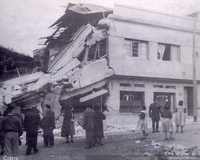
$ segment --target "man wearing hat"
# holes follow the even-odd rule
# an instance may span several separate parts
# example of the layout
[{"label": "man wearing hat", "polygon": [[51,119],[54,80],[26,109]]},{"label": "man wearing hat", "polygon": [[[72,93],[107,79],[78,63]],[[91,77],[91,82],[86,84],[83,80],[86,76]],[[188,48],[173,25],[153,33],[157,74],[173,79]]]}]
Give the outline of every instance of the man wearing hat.
[{"label": "man wearing hat", "polygon": [[8,107],[6,111],[7,115],[5,116],[1,122],[0,129],[0,130],[4,132],[5,136],[5,153],[7,157],[17,157],[18,155],[19,140],[19,136],[21,136],[23,132],[22,129],[21,123],[18,117],[13,114],[12,112],[14,108],[13,106],[8,106]]},{"label": "man wearing hat", "polygon": [[45,113],[43,118],[41,122],[41,129],[42,127],[44,134],[43,132],[44,143],[44,147],[49,147],[47,146],[53,147],[54,145],[54,140],[53,129],[55,129],[55,113],[51,110],[51,106],[47,104],[45,106]]}]

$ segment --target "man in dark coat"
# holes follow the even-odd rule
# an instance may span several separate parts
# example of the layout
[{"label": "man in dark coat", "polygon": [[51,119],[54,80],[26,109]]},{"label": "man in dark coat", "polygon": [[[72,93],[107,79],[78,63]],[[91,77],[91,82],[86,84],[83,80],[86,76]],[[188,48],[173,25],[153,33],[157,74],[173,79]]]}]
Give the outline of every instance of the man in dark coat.
[{"label": "man in dark coat", "polygon": [[38,130],[40,123],[40,116],[37,109],[35,108],[37,107],[32,107],[34,108],[30,108],[25,115],[24,124],[24,125],[26,132],[26,142],[27,146],[26,155],[30,155],[31,153],[32,148],[35,154],[36,153],[40,150],[37,149],[37,142]]},{"label": "man in dark coat", "polygon": [[5,116],[1,122],[0,129],[0,130],[4,132],[5,136],[5,155],[8,157],[17,157],[18,155],[19,140],[19,136],[21,136],[23,132],[22,130],[22,126],[19,118],[12,113],[14,107],[10,106],[9,105],[6,111],[7,115]]},{"label": "man in dark coat", "polygon": [[44,134],[43,132],[44,143],[44,147],[49,147],[47,146],[53,147],[54,145],[54,140],[53,129],[55,129],[55,113],[51,110],[51,106],[47,104],[46,106],[45,104],[46,113],[45,113],[43,118],[41,122],[41,129],[42,127]]},{"label": "man in dark coat", "polygon": [[88,149],[92,148],[92,147],[94,144],[94,113],[95,115],[94,111],[94,109],[93,111],[90,107],[86,107],[88,108],[84,111],[83,122],[83,129],[85,129],[86,135],[86,141],[87,145],[86,149]]},{"label": "man in dark coat", "polygon": [[72,106],[65,106],[65,108],[63,108],[61,112],[62,112],[64,117],[61,131],[61,135],[62,137],[66,137],[66,143],[69,143],[69,136],[71,136],[71,143],[74,143],[73,139],[73,135],[75,135],[74,123],[74,119],[73,108]]},{"label": "man in dark coat", "polygon": [[96,105],[94,109],[95,109],[94,123],[95,121],[94,126],[94,139],[95,143],[97,143],[101,145],[103,145],[101,139],[102,141],[103,136],[104,138],[103,127],[103,120],[107,119],[106,118],[106,116],[100,111],[100,107],[99,103],[97,104]]},{"label": "man in dark coat", "polygon": [[152,130],[153,134],[155,132],[159,132],[158,127],[159,129],[159,124],[161,111],[161,107],[157,104],[157,99],[154,99],[154,103],[150,104],[149,111],[149,115],[152,120],[152,126],[153,132]]}]

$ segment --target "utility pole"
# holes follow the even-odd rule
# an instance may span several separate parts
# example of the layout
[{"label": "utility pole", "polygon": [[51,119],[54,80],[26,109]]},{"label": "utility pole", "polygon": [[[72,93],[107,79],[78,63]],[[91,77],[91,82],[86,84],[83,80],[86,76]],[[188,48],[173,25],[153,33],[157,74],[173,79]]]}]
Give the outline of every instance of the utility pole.
[{"label": "utility pole", "polygon": [[196,49],[195,51],[196,45],[196,35],[197,23],[197,19],[199,14],[198,10],[197,12],[193,13],[187,16],[193,17],[193,110],[194,122],[198,121],[197,120],[198,114],[198,106],[197,91],[197,87],[196,72]]}]

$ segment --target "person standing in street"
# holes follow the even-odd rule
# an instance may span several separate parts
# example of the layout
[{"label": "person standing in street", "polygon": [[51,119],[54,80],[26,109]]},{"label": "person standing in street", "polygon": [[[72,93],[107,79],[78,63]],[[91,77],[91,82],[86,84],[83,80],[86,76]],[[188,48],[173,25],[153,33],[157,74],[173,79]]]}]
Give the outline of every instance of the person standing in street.
[{"label": "person standing in street", "polygon": [[92,107],[86,107],[88,108],[84,111],[83,122],[83,129],[85,129],[86,135],[86,141],[87,145],[86,149],[91,149],[94,144],[94,118],[95,114],[94,116],[95,113],[93,109],[90,108]]},{"label": "person standing in street", "polygon": [[55,113],[51,110],[51,106],[47,104],[45,106],[45,113],[43,118],[42,119],[41,123],[41,127],[43,130],[44,146],[44,148],[49,147],[47,146],[53,147],[54,145],[54,140],[53,129],[55,129]]},{"label": "person standing in street", "polygon": [[36,110],[36,106],[33,107],[29,109],[28,110],[25,115],[24,124],[24,125],[26,132],[26,144],[27,146],[26,155],[30,155],[31,153],[32,148],[35,154],[36,153],[40,150],[37,149],[37,142],[38,130],[40,123],[40,116],[37,109]]},{"label": "person standing in street", "polygon": [[140,139],[146,139],[148,135],[147,131],[148,129],[148,127],[146,115],[147,114],[146,111],[146,107],[143,105],[141,108],[141,110],[139,114],[139,119],[137,127],[137,129],[142,131],[143,135],[144,136]]},{"label": "person standing in street", "polygon": [[[161,112],[162,122],[163,131],[165,136],[165,140],[174,140],[174,138],[172,136],[173,131],[171,119],[172,119],[172,112],[170,111],[170,107],[169,105],[165,105],[163,111]],[[170,133],[169,139],[168,137],[168,133]]]},{"label": "person standing in street", "polygon": [[186,122],[186,108],[183,104],[183,102],[184,101],[180,100],[177,109],[176,107],[176,112],[175,123],[177,128],[176,132],[178,132],[179,126],[181,127],[181,133],[183,133],[183,127],[185,126]]},{"label": "person standing in street", "polygon": [[19,137],[23,134],[22,127],[21,123],[19,119],[19,118],[12,113],[14,107],[10,106],[9,105],[6,111],[7,115],[5,116],[1,122],[0,129],[0,130],[4,132],[5,136],[5,156],[10,157],[18,157],[19,138]]},{"label": "person standing in street", "polygon": [[[60,112],[62,112],[64,117],[61,131],[61,135],[62,137],[66,137],[66,143],[74,143],[73,136],[74,134],[75,136],[74,120],[73,107],[71,106],[67,106]],[[69,136],[71,136],[71,141],[69,141]]]},{"label": "person standing in street", "polygon": [[99,145],[103,145],[102,142],[102,138],[104,137],[103,126],[103,120],[107,119],[106,118],[106,117],[100,110],[100,105],[101,104],[97,103],[94,109],[95,110],[94,121],[95,122],[94,125],[94,141],[95,145],[97,142]]},{"label": "person standing in street", "polygon": [[149,115],[152,120],[152,129],[153,129],[152,133],[157,132],[159,132],[158,128],[159,130],[159,124],[161,111],[161,107],[157,104],[157,99],[154,99],[154,101],[151,105],[150,103],[149,111]]}]

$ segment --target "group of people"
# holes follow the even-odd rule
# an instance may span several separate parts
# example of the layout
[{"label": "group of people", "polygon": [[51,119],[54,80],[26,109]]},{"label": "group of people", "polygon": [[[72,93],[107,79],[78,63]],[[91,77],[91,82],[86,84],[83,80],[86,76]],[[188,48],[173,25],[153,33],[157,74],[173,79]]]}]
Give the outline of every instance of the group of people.
[{"label": "group of people", "polygon": [[[30,155],[32,152],[36,153],[39,151],[37,147],[38,130],[40,126],[43,130],[44,148],[49,147],[54,147],[54,136],[53,131],[55,128],[55,114],[52,110],[50,105],[46,104],[44,110],[44,114],[41,115],[40,111],[39,111],[34,104],[24,111],[24,118],[21,117],[17,114],[13,112],[15,106],[11,105],[7,105],[7,109],[4,113],[4,115],[0,114],[0,138],[1,156],[5,151],[5,156],[10,157],[18,157],[18,148],[21,142],[20,137],[23,133],[23,127],[26,132],[26,144],[27,146],[26,151],[26,155]],[[91,148],[97,144],[102,145],[103,131],[103,122],[106,118],[104,114],[100,110],[100,105],[97,103],[93,110],[90,106],[86,109],[83,115],[83,121],[82,126],[86,133],[86,139],[87,149]],[[74,143],[73,136],[75,133],[74,123],[75,119],[74,114],[74,108],[70,105],[62,108],[61,112],[63,116],[63,122],[61,132],[61,136],[66,138],[66,143]]]},{"label": "group of people", "polygon": [[82,126],[86,133],[86,141],[87,145],[86,149],[89,149],[96,145],[96,144],[103,145],[102,142],[102,138],[104,137],[103,128],[103,121],[104,119],[105,121],[106,117],[100,110],[100,106],[98,103],[96,106],[95,104],[94,111],[91,107],[87,107],[87,108],[84,112],[83,118],[83,122]]},{"label": "group of people", "polygon": [[20,136],[22,136],[23,132],[23,126],[26,132],[26,143],[27,147],[26,151],[26,155],[30,155],[33,149],[34,154],[35,152],[36,154],[39,150],[37,148],[37,143],[38,131],[40,125],[43,130],[44,143],[44,147],[52,146],[54,145],[54,141],[53,130],[55,127],[55,116],[54,112],[50,110],[51,106],[46,104],[45,109],[45,114],[44,114],[42,119],[40,118],[40,114],[38,108],[37,110],[36,106],[32,106],[24,112],[24,120],[19,114],[13,113],[14,107],[13,103],[12,105],[8,105],[6,110],[1,118],[0,125],[0,135],[1,151],[1,155],[3,155],[5,150],[5,156],[10,157],[18,157],[18,148],[20,144],[21,146]]},{"label": "group of people", "polygon": [[[18,115],[13,113],[14,106],[8,106],[6,111],[5,111],[4,115],[0,115],[0,139],[1,155],[5,153],[6,156],[11,157],[17,157],[18,153],[18,147],[20,143],[20,137],[23,132],[23,126],[26,132],[26,143],[27,147],[26,151],[26,155],[30,155],[33,149],[34,154],[39,151],[37,147],[38,128],[41,127],[43,130],[44,147],[54,147],[54,138],[53,131],[55,128],[55,114],[52,110],[50,105],[46,104],[44,113],[41,118],[40,113],[36,106],[32,106],[24,112],[24,120]],[[98,103],[93,107],[95,108],[89,107],[83,112],[83,117],[81,125],[85,131],[86,135],[86,149],[90,149],[97,144],[102,146],[102,138],[104,137],[103,128],[103,121],[106,117],[100,109],[100,105]],[[170,106],[167,102],[163,109],[158,104],[157,99],[149,106],[149,116],[152,121],[152,133],[159,132],[159,122],[162,117],[162,123],[163,131],[165,136],[165,140],[174,139],[172,136],[173,131],[172,122],[172,113],[170,110]],[[73,137],[75,134],[74,122],[75,120],[73,107],[69,105],[62,108],[61,112],[63,116],[63,122],[61,132],[61,137],[66,137],[66,143],[74,143]],[[186,122],[186,108],[183,104],[183,101],[181,100],[176,108],[176,116],[175,120],[176,128],[176,132],[179,132],[179,126],[181,129],[181,134],[183,131],[183,127]],[[147,115],[145,106],[142,106],[141,110],[139,114],[138,129],[142,131],[143,135],[143,139],[147,138],[148,134]]]},{"label": "group of people", "polygon": [[[173,136],[172,113],[170,109],[171,108],[169,104],[170,103],[165,103],[163,110],[158,104],[158,102],[156,98],[153,103],[149,105],[149,117],[151,118],[152,122],[152,133],[159,132],[159,122],[162,117],[162,126],[165,138],[163,139],[168,140],[174,140]],[[185,126],[186,122],[186,108],[183,104],[183,102],[184,101],[180,100],[177,107],[176,108],[176,115],[175,120],[176,128],[176,132],[179,132],[179,127],[181,127],[181,133],[183,133],[183,127]],[[149,134],[148,133],[148,125],[147,118],[146,107],[144,106],[142,106],[139,115],[139,119],[138,123],[137,128],[142,131],[143,135],[142,139],[146,139]]]},{"label": "group of people", "polygon": [[[82,122],[79,122],[80,125],[85,129],[86,135],[86,149],[89,149],[96,145],[96,144],[103,145],[102,142],[102,138],[104,137],[103,128],[103,120],[107,119],[106,118],[106,116],[100,110],[100,104],[98,103],[94,106],[93,110],[92,107],[87,107],[83,114]],[[75,134],[74,122],[75,120],[74,113],[74,109],[70,104],[69,106],[65,106],[65,107],[61,109],[61,113],[63,116],[63,122],[61,131],[61,135],[62,137],[66,137],[66,143],[74,143],[73,137]]]}]

